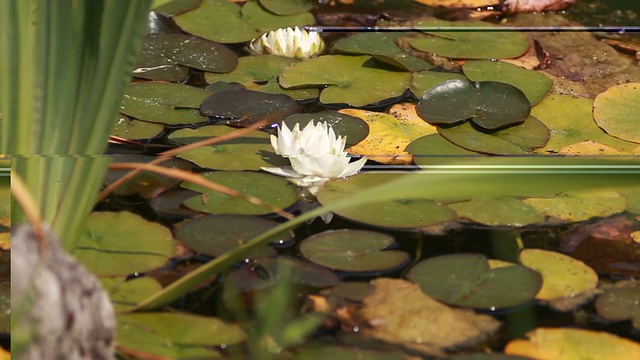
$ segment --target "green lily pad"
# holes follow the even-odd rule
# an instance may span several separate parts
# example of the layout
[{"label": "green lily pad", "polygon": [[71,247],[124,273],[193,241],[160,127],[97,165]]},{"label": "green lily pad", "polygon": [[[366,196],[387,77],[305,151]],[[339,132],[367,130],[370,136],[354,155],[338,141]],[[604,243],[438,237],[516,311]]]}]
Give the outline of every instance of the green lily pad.
[{"label": "green lily pad", "polygon": [[199,213],[195,211],[182,206],[182,203],[189,198],[197,194],[196,192],[180,188],[170,190],[166,191],[152,198],[149,205],[155,213],[168,218],[184,219],[185,218],[197,215]]},{"label": "green lily pad", "polygon": [[465,62],[461,69],[470,81],[496,81],[513,85],[522,91],[532,105],[539,103],[548,93],[553,85],[553,81],[542,73],[531,70],[527,70],[518,66],[506,62],[483,60],[473,60]]},{"label": "green lily pad", "polygon": [[301,13],[306,12],[311,10],[313,6],[312,0],[259,0],[260,5],[261,5],[268,10],[273,13],[279,15],[292,15]]},{"label": "green lily pad", "polygon": [[[175,237],[189,248],[197,252],[210,256],[216,257],[230,251],[256,236],[278,225],[275,221],[267,219],[243,215],[209,215],[183,221],[175,226]],[[264,246],[248,254],[247,258],[253,259],[263,257],[273,256],[277,253],[272,247]],[[287,233],[282,236],[280,241],[287,242],[291,240],[293,234]]]},{"label": "green lily pad", "polygon": [[165,0],[164,3],[156,7],[154,6],[153,10],[166,16],[170,16],[177,15],[183,12],[193,10],[201,4],[202,0]]},{"label": "green lily pad", "polygon": [[238,58],[236,54],[224,45],[202,38],[190,35],[171,33],[158,33],[146,35],[143,44],[134,73],[141,68],[151,68],[169,64],[173,65],[177,64],[200,70],[217,73],[226,73],[235,69],[238,63]]},{"label": "green lily pad", "polygon": [[134,308],[138,303],[159,291],[162,289],[161,284],[151,277],[139,277],[127,281],[126,277],[106,278],[102,277],[100,280],[105,291],[108,293],[116,312],[123,312]]},{"label": "green lily pad", "polygon": [[[492,59],[515,58],[525,53],[529,47],[529,39],[525,34],[515,31],[506,31],[502,32],[490,31],[484,32],[480,30],[472,31],[432,31],[424,30],[425,36],[407,39],[411,46],[418,50],[431,53],[450,58],[475,59]],[[500,27],[481,21],[457,21],[453,22],[435,19],[426,19],[414,23],[414,28],[419,29],[423,28],[476,27],[498,28]]]},{"label": "green lily pad", "polygon": [[408,277],[420,286],[423,292],[432,297],[447,304],[483,309],[507,308],[523,304],[533,299],[542,285],[542,278],[539,273],[526,267],[517,265],[493,269],[490,268],[486,257],[480,254],[452,254],[433,257],[419,263],[410,269]]},{"label": "green lily pad", "polygon": [[141,66],[134,69],[133,74],[134,77],[144,79],[159,81],[182,83],[185,82],[189,75],[190,71],[188,67],[179,65],[164,64],[149,67]]},{"label": "green lily pad", "polygon": [[514,86],[507,84],[493,81],[473,82],[465,80],[448,80],[433,87],[424,94],[416,109],[419,116],[431,124],[452,124],[470,119],[475,124],[486,129],[495,129],[522,122],[529,116],[531,105],[522,91]]},{"label": "green lily pad", "polygon": [[296,59],[273,55],[259,55],[257,56],[246,56],[239,59],[238,65],[235,70],[227,74],[223,74],[205,73],[205,80],[211,84],[220,81],[231,83],[234,82],[244,85],[246,89],[259,91],[264,93],[275,94],[285,94],[297,100],[317,99],[320,90],[311,88],[303,89],[283,89],[278,82],[278,77],[283,69],[299,61],[300,60]]},{"label": "green lily pad", "polygon": [[[137,174],[113,190],[113,194],[123,196],[129,196],[134,194],[138,194],[145,198],[150,198],[180,183],[181,180],[148,171],[142,171]],[[147,163],[155,159],[155,157],[149,156],[131,154],[127,155],[114,154],[112,162],[116,163],[132,162],[137,163]],[[159,166],[172,169],[191,171],[194,167],[187,162],[179,159],[168,159],[159,164]],[[109,170],[105,180],[105,185],[109,185],[129,173],[132,170]]]},{"label": "green lily pad", "polygon": [[[285,209],[297,203],[297,188],[284,178],[264,173],[239,171],[219,171],[215,172],[201,173],[206,179],[233,189],[247,196],[253,196],[270,205]],[[241,197],[232,197],[201,186],[183,182],[182,187],[199,192],[204,194],[189,198],[183,204],[191,209],[212,214],[231,214],[262,215],[272,213],[271,209],[263,206],[251,203]]]},{"label": "green lily pad", "polygon": [[640,83],[628,83],[611,87],[597,96],[593,105],[593,116],[598,126],[610,135],[620,139],[636,143],[640,143],[640,128],[638,125],[640,110]]},{"label": "green lily pad", "polygon": [[175,242],[169,229],[159,224],[147,221],[138,215],[127,212],[93,212],[87,221],[87,228],[78,241],[77,246],[72,254],[93,273],[99,276],[118,276],[147,271],[164,265],[173,254]]},{"label": "green lily pad", "polygon": [[[209,146],[201,147],[181,152],[177,157],[192,162],[200,167],[219,170],[258,170],[262,167],[282,166],[290,164],[287,160],[275,154],[269,140],[269,135],[263,132],[256,131],[244,136]],[[212,125],[201,127],[197,129],[183,129],[173,132],[168,139],[182,145],[188,144],[214,137],[227,135],[233,133],[236,129],[222,125]]]},{"label": "green lily pad", "polygon": [[164,130],[164,125],[136,120],[120,114],[114,127],[111,133],[111,135],[117,136],[128,140],[149,139],[156,137]]},{"label": "green lily pad", "polygon": [[591,291],[597,287],[598,283],[598,275],[594,270],[583,262],[566,255],[557,252],[540,249],[530,248],[532,249],[523,249],[519,254],[519,259],[522,264],[540,273],[543,279],[543,284],[536,297],[538,300],[552,300],[564,297],[568,297],[572,298],[586,292]]},{"label": "green lily pad", "polygon": [[545,124],[550,130],[550,137],[548,143],[537,151],[541,153],[556,153],[566,146],[589,140],[611,147],[623,153],[631,153],[639,144],[622,140],[608,135],[601,130],[594,121],[592,113],[593,105],[593,99],[575,97],[568,95],[550,95],[533,108],[530,114]]},{"label": "green lily pad", "polygon": [[624,211],[627,206],[626,200],[619,192],[609,189],[594,189],[596,190],[565,191],[552,198],[528,198],[523,201],[545,215],[564,221],[571,222],[584,221],[594,217],[606,217]]},{"label": "green lily pad", "polygon": [[549,138],[549,130],[542,122],[531,116],[530,116],[521,124],[489,133],[476,130],[471,123],[467,123],[454,127],[449,128],[439,127],[438,133],[451,142],[461,147],[471,151],[490,154],[503,155],[512,155],[529,153],[536,149],[544,146]]},{"label": "green lily pad", "polygon": [[312,262],[331,269],[352,272],[369,272],[391,270],[409,261],[409,256],[406,252],[391,250],[384,250],[395,244],[395,240],[392,236],[382,233],[364,230],[343,229],[343,230],[326,231],[304,239],[300,244],[300,251],[303,256]]},{"label": "green lily pad", "polygon": [[340,283],[340,279],[332,271],[320,266],[307,262],[283,256],[275,258],[268,258],[260,259],[231,272],[224,281],[225,292],[229,291],[234,292],[249,290],[258,290],[267,288],[286,281],[291,284],[319,288],[334,286]]},{"label": "green lily pad", "polygon": [[[280,28],[295,27],[301,27],[305,25],[310,25],[315,23],[315,17],[309,12],[305,12],[288,15],[277,15],[263,8],[260,3],[254,1],[245,3],[241,11],[243,20],[251,24],[251,25],[264,32]],[[280,3],[292,0],[274,0]]]},{"label": "green lily pad", "polygon": [[411,92],[420,99],[424,96],[426,92],[436,85],[449,80],[460,80],[464,81],[468,79],[460,74],[456,73],[433,71],[412,72]]},{"label": "green lily pad", "polygon": [[411,142],[405,149],[406,152],[412,154],[414,163],[417,165],[433,165],[439,163],[450,163],[452,157],[460,157],[483,156],[482,154],[467,150],[449,141],[441,135],[437,133],[435,134],[431,134],[418,138]]},{"label": "green lily pad", "polygon": [[404,72],[395,72],[372,67],[375,63],[370,56],[324,55],[294,64],[283,70],[279,79],[280,85],[286,88],[309,86],[319,86],[328,85],[320,92],[320,102],[324,104],[347,104],[357,107],[368,105],[392,98],[401,96],[409,86],[411,74]]},{"label": "green lily pad", "polygon": [[205,99],[200,108],[202,114],[206,116],[218,118],[225,121],[221,123],[231,124],[235,126],[247,126],[267,116],[271,116],[274,123],[275,122],[300,111],[302,107],[292,98],[283,94],[267,94],[259,91],[245,90],[230,90],[213,93]]},{"label": "green lily pad", "polygon": [[397,38],[407,35],[405,33],[399,32],[395,33],[375,32],[360,32],[340,39],[335,42],[332,48],[332,52],[337,53],[375,56],[377,60],[405,70],[414,71],[421,71],[434,67],[424,60],[408,54],[401,49],[396,43]]},{"label": "green lily pad", "polygon": [[293,129],[294,125],[299,123],[302,130],[309,122],[313,121],[314,123],[325,122],[332,127],[337,136],[346,136],[346,148],[354,145],[366,138],[369,133],[369,127],[366,122],[358,117],[347,115],[334,110],[326,110],[313,113],[296,114],[289,116],[281,122],[286,124],[289,129]]},{"label": "green lily pad", "polygon": [[144,354],[155,357],[170,357],[175,359],[212,358],[218,357],[218,353],[208,347],[234,345],[242,342],[246,339],[246,335],[239,326],[225,323],[218,318],[179,313],[131,313],[117,315],[117,332],[116,340],[119,350],[125,353],[131,352],[137,356]]},{"label": "green lily pad", "polygon": [[203,122],[208,119],[201,115],[198,109],[202,103],[211,93],[204,90],[191,86],[179,84],[160,82],[143,82],[132,84],[126,89],[120,111],[124,114],[137,119],[154,122],[168,124],[189,124]]},{"label": "green lily pad", "polygon": [[640,287],[633,287],[629,288],[621,288],[609,290],[595,300],[595,306],[598,314],[608,320],[617,321],[632,320],[633,324],[636,329],[640,328]]},{"label": "green lily pad", "polygon": [[[227,0],[203,0],[200,6],[192,11],[188,11],[173,17],[174,22],[184,31],[203,38],[222,43],[237,43],[249,41],[259,36],[262,32],[252,25],[243,20],[241,12],[241,7],[235,3]],[[216,22],[211,20],[216,18]]]},{"label": "green lily pad", "polygon": [[[415,197],[410,199],[398,199],[371,204],[370,206],[341,209],[336,211],[337,214],[346,218],[374,226],[394,228],[420,228],[443,223],[456,218],[455,212],[444,205],[440,204],[433,200]],[[316,197],[322,205],[328,205],[345,198],[358,191],[396,179],[399,174],[389,174],[361,173],[346,179],[328,181]]]},{"label": "green lily pad", "polygon": [[513,226],[517,227],[529,225],[537,223],[542,223],[545,219],[544,215],[540,213],[530,206],[518,199],[513,197],[487,198],[488,197],[477,196],[468,201],[449,205],[460,217],[466,218],[478,223],[490,226]]}]

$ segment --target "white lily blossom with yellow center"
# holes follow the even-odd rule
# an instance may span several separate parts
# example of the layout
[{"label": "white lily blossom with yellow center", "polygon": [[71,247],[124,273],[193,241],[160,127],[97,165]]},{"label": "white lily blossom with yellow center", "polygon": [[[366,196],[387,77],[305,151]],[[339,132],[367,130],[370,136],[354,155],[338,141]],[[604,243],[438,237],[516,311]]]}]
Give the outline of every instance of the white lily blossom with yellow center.
[{"label": "white lily blossom with yellow center", "polygon": [[271,135],[271,142],[276,153],[290,160],[291,166],[281,167],[265,167],[261,169],[277,175],[286,177],[299,186],[306,187],[314,196],[329,179],[343,178],[356,174],[364,165],[367,159],[364,157],[354,162],[350,162],[350,158],[344,150],[346,143],[346,137],[336,136],[332,127],[325,122],[314,124],[310,122],[301,130],[297,123],[291,131],[284,122],[278,129],[278,136]]},{"label": "white lily blossom with yellow center", "polygon": [[248,49],[251,53],[256,55],[267,54],[272,54],[292,58],[298,58],[305,59],[320,53],[324,48],[324,42],[318,32],[307,32],[306,30],[297,27],[293,28],[282,28],[268,32],[250,42]]}]

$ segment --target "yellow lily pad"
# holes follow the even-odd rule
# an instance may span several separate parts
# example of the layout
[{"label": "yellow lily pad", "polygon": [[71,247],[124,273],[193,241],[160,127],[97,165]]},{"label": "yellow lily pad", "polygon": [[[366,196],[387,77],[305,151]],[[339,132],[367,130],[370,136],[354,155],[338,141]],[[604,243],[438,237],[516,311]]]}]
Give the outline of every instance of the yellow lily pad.
[{"label": "yellow lily pad", "polygon": [[640,359],[640,344],[605,332],[599,332],[579,329],[565,328],[560,329],[548,328],[539,328],[527,334],[528,340],[517,339],[508,343],[505,349],[506,354],[525,356],[541,360],[582,360],[586,359],[595,360],[629,360]]},{"label": "yellow lily pad", "polygon": [[407,145],[417,138],[430,134],[436,133],[436,128],[417,117],[409,117],[402,115],[398,117],[384,113],[355,109],[344,109],[339,111],[344,114],[361,118],[368,124],[370,130],[368,136],[361,142],[347,149],[349,153],[361,155],[365,155],[371,160],[386,164],[412,164],[412,155],[404,151]]},{"label": "yellow lily pad", "polygon": [[578,143],[565,146],[560,149],[558,153],[565,155],[623,155],[623,153],[616,149],[610,146],[599,143],[591,140],[587,140]]},{"label": "yellow lily pad", "polygon": [[640,103],[637,98],[640,98],[640,83],[628,83],[614,86],[599,94],[596,98],[593,105],[593,115],[595,120],[598,125],[609,134],[617,138],[637,143],[640,143],[640,128],[638,125],[640,110]]},{"label": "yellow lily pad", "polygon": [[564,297],[573,297],[579,294],[587,292],[596,288],[598,281],[598,277],[597,273],[583,262],[566,255],[557,252],[532,248],[522,250],[519,255],[520,262],[524,265],[540,273],[543,278],[543,282],[542,287],[535,297],[540,300],[551,300]]},{"label": "yellow lily pad", "polygon": [[[535,150],[539,153],[558,153],[564,147],[585,141],[593,141],[610,147],[626,154],[632,152],[638,145],[608,135],[599,128],[594,121],[592,113],[593,100],[586,98],[578,98],[567,95],[549,95],[537,105],[532,108],[531,115],[541,121],[550,131],[550,138],[545,146]],[[596,153],[582,155],[598,155]]]},{"label": "yellow lily pad", "polygon": [[587,220],[593,217],[606,217],[624,211],[627,206],[627,201],[619,192],[608,189],[602,190],[592,190],[570,191],[563,192],[552,198],[532,198],[524,199],[523,201],[545,215],[550,216],[563,221],[574,222]]}]

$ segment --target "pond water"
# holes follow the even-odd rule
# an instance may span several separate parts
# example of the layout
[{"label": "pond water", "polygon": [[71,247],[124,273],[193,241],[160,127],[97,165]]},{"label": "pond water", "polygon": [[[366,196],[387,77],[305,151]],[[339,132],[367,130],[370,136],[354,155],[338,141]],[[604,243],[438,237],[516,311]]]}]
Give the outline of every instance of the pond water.
[{"label": "pond water", "polygon": [[[98,205],[88,224],[90,233],[74,254],[102,279],[119,310],[126,311],[177,279],[220,260],[240,247],[243,251],[176,299],[169,296],[171,309],[226,320],[224,340],[201,343],[175,339],[176,346],[144,343],[157,335],[132,315],[119,315],[119,351],[124,358],[135,358],[135,352],[187,358],[190,351],[205,358],[221,355],[237,358],[318,358],[326,356],[373,358],[454,357],[490,352],[537,357],[522,339],[557,329],[576,328],[590,330],[581,341],[611,344],[611,354],[620,349],[639,351],[640,205],[637,156],[640,151],[640,137],[628,128],[639,97],[640,72],[633,49],[640,48],[638,33],[504,32],[498,26],[638,26],[639,8],[624,1],[584,1],[562,13],[489,16],[492,26],[458,20],[476,11],[434,11],[414,1],[323,1],[312,9],[321,26],[355,29],[380,23],[384,28],[413,26],[430,32],[416,36],[415,31],[382,33],[333,31],[321,34],[327,42],[323,54],[303,61],[246,54],[244,34],[231,31],[216,33],[196,25],[202,16],[186,2],[150,20],[155,34],[147,38],[114,135],[134,143],[110,145],[108,152],[117,163],[149,163],[164,150],[244,129],[265,117],[279,125],[325,120],[347,140],[347,150],[355,160],[365,155],[369,160],[358,175],[328,181],[316,195],[260,168],[289,166],[289,160],[275,154],[268,137],[278,134],[273,125],[222,143],[183,152],[161,166],[196,174],[242,193],[235,195],[145,172],[119,187]],[[245,195],[261,199],[293,215],[304,216],[321,205],[334,207],[332,220],[311,217],[254,247],[245,243],[286,222],[287,213],[275,213]],[[200,41],[177,33],[181,30],[220,42],[206,57],[196,59],[190,44]],[[277,21],[245,8],[245,22],[228,23],[228,28]],[[124,167],[112,168],[106,183],[111,184],[126,172]],[[541,342],[554,351],[573,342]],[[203,1],[218,11],[229,2]],[[185,55],[168,55],[174,47],[185,50]],[[476,31],[450,30],[463,24]],[[92,241],[109,237],[111,246]],[[206,325],[187,325],[205,333]],[[618,336],[612,342],[598,331]],[[612,315],[611,307],[629,310]],[[152,233],[162,240],[148,242]],[[351,198],[357,206],[343,206]],[[111,253],[130,252],[126,258]],[[447,18],[434,21],[429,14]]]}]

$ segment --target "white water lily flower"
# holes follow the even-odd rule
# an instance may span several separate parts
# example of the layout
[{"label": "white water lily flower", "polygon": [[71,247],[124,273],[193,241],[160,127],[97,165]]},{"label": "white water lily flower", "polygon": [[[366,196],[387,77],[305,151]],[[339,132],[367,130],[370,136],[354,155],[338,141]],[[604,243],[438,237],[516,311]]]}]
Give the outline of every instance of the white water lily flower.
[{"label": "white water lily flower", "polygon": [[283,56],[291,58],[308,58],[321,52],[324,48],[324,42],[317,32],[307,32],[306,30],[297,27],[293,28],[282,28],[266,33],[250,42],[248,49],[254,55],[271,54]]},{"label": "white water lily flower", "polygon": [[298,123],[291,132],[284,123],[278,130],[278,137],[272,136],[271,142],[276,152],[290,160],[291,166],[281,167],[263,167],[262,169],[271,173],[288,178],[297,185],[306,187],[314,196],[329,179],[342,178],[356,174],[364,165],[367,159],[364,157],[354,162],[350,162],[350,158],[344,150],[346,138],[340,136],[336,137],[332,127],[325,122],[314,125],[312,121],[301,131]]},{"label": "white water lily flower", "polygon": [[278,127],[278,136],[270,136],[271,143],[276,153],[284,157],[289,157],[303,155],[311,155],[315,156],[330,155],[343,155],[346,142],[346,137],[336,136],[332,127],[326,122],[314,124],[312,120],[301,130],[298,122],[291,131],[285,123]]}]

